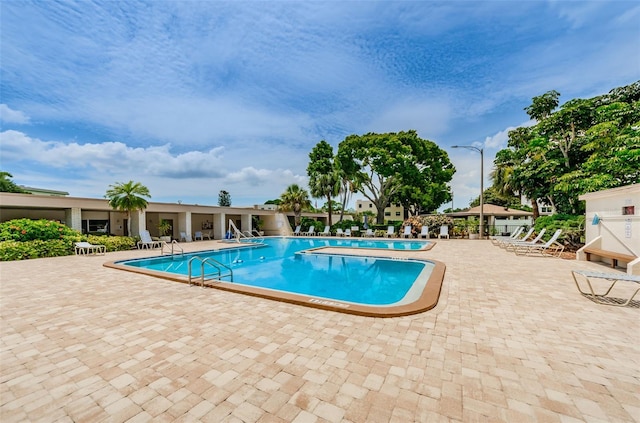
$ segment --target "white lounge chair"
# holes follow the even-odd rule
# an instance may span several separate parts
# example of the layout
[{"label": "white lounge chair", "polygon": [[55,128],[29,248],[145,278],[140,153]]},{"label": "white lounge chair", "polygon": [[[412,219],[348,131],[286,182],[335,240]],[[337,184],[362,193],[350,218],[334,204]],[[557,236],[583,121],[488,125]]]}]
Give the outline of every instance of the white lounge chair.
[{"label": "white lounge chair", "polygon": [[498,245],[501,241],[506,240],[513,240],[517,238],[522,232],[525,228],[523,226],[519,226],[511,235],[505,236],[493,236],[491,240],[494,245]]},{"label": "white lounge chair", "polygon": [[351,229],[346,229],[344,232],[344,236],[347,237],[351,237],[352,235]]},{"label": "white lounge chair", "polygon": [[404,227],[404,230],[402,236],[404,238],[411,238],[412,236],[412,227],[409,225],[408,225]]},{"label": "white lounge chair", "polygon": [[301,235],[301,225],[298,225],[295,229],[293,233],[294,236],[298,236]]},{"label": "white lounge chair", "polygon": [[205,237],[210,240],[212,240],[212,235],[211,231],[207,231],[202,233],[203,237]]},{"label": "white lounge chair", "polygon": [[538,244],[538,243],[542,238],[545,232],[546,232],[546,228],[542,228],[540,232],[538,234],[533,240],[529,241],[513,241],[505,243],[505,249],[508,251],[515,251],[516,248],[520,247],[533,245]]},{"label": "white lounge chair", "polygon": [[336,232],[336,236],[343,237],[345,234],[343,230],[344,229],[338,228],[337,228]]},{"label": "white lounge chair", "polygon": [[374,237],[375,235],[372,229],[370,228],[369,227],[363,235],[363,237]]},{"label": "white lounge chair", "polygon": [[532,226],[525,235],[518,238],[519,237],[515,237],[512,239],[505,239],[499,240],[497,245],[501,247],[501,248],[505,248],[511,244],[519,242],[526,242],[533,233],[535,229]]},{"label": "white lounge chair", "polygon": [[185,242],[192,242],[193,240],[190,234],[188,234],[185,232],[180,232],[180,239],[181,243],[184,239]]},{"label": "white lounge chair", "polygon": [[313,225],[312,224],[309,228],[309,230],[305,232],[302,232],[303,235],[310,236],[315,236],[315,226]]},{"label": "white lounge chair", "polygon": [[318,233],[319,237],[321,235],[325,236],[329,236],[331,235],[330,230],[330,226],[326,225],[328,226],[325,226],[323,231]]},{"label": "white lounge chair", "polygon": [[75,254],[78,255],[100,254],[104,255],[106,252],[106,246],[102,245],[92,244],[88,242],[75,242]]},{"label": "white lounge chair", "polygon": [[394,226],[388,226],[388,228],[387,232],[385,236],[389,238],[394,237],[396,235]]},{"label": "white lounge chair", "polygon": [[518,255],[526,255],[535,254],[555,256],[557,255],[559,257],[564,249],[564,245],[557,242],[557,240],[562,231],[561,229],[558,229],[547,242],[543,243],[537,243],[528,245],[522,244],[516,244],[514,251]]},{"label": "white lounge chair", "polygon": [[429,239],[429,227],[427,226],[422,226],[422,228],[420,234],[417,236],[420,238],[424,238]]},{"label": "white lounge chair", "polygon": [[[597,303],[616,306],[624,306],[629,305],[638,292],[640,292],[640,275],[631,275],[623,273],[605,273],[589,271],[581,271],[573,270],[572,273],[576,286],[581,294],[587,297]],[[608,296],[618,281],[620,281],[635,283],[639,286],[627,299]],[[597,294],[594,289],[593,284],[593,279],[598,279],[605,280],[611,283],[608,289],[603,294]],[[584,278],[588,286],[588,291],[581,289],[578,279]],[[578,274],[582,278],[577,278]]]},{"label": "white lounge chair", "polygon": [[140,241],[138,241],[137,246],[138,244],[138,249],[142,249],[149,248],[149,249],[158,248],[162,246],[162,241],[156,241],[152,240],[148,230],[143,230],[140,234]]},{"label": "white lounge chair", "polygon": [[441,225],[440,229],[439,238],[439,239],[443,238],[450,239],[449,235],[448,226],[449,225]]}]

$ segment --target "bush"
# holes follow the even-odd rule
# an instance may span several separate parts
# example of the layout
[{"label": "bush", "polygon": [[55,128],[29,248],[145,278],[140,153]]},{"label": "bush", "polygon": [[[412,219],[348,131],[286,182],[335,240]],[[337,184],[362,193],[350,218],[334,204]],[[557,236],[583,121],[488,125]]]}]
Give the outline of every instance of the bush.
[{"label": "bush", "polygon": [[106,246],[107,251],[118,251],[132,249],[135,245],[135,239],[130,237],[84,235],[58,222],[45,220],[15,219],[0,224],[0,261],[8,261],[71,255],[75,253],[75,242],[87,241],[93,244],[100,244]]},{"label": "bush", "polygon": [[548,240],[557,229],[563,229],[558,241],[566,246],[576,248],[584,244],[584,231],[585,219],[584,215],[580,215],[554,214],[556,215],[542,216],[537,218],[534,227],[537,234],[542,228],[546,228],[546,232],[544,238]]},{"label": "bush", "polygon": [[301,231],[306,233],[313,224],[315,232],[318,232],[323,230],[325,225],[322,221],[317,220],[303,216],[301,219]]},{"label": "bush", "polygon": [[73,236],[80,233],[58,222],[47,220],[46,219],[34,220],[24,218],[22,219],[16,219],[0,223],[0,241],[6,241],[10,240],[17,241],[47,240],[62,239],[66,236]]}]

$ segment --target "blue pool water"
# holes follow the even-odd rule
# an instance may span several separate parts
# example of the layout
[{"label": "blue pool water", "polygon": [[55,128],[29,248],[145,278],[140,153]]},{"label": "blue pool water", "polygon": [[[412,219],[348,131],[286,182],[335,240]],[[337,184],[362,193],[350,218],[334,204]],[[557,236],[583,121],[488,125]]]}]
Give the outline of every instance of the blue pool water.
[{"label": "blue pool water", "polygon": [[[233,269],[233,283],[327,299],[370,305],[389,305],[409,301],[421,292],[434,266],[429,262],[409,260],[397,260],[368,257],[305,253],[307,250],[327,246],[379,248],[401,248],[414,250],[425,246],[425,242],[388,240],[384,241],[329,239],[296,237],[292,238],[266,238],[262,245],[245,246],[215,251],[202,251],[182,256],[164,256],[124,261],[117,264],[188,276],[188,260],[195,256],[202,258],[211,257]],[[192,276],[200,276],[200,265],[193,263]]]}]

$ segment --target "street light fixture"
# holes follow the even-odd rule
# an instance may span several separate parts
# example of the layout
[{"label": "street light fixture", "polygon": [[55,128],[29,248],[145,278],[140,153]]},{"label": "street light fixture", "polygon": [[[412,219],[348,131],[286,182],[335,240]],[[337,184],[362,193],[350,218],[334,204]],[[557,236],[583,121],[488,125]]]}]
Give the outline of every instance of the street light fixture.
[{"label": "street light fixture", "polygon": [[481,164],[480,168],[481,170],[480,185],[480,225],[479,230],[481,239],[484,239],[484,214],[483,210],[484,206],[483,191],[484,191],[483,186],[484,173],[483,168],[483,162],[484,164],[483,155],[483,149],[475,146],[460,146],[456,145],[451,148],[462,148],[467,149],[474,150],[480,153],[481,160]]}]

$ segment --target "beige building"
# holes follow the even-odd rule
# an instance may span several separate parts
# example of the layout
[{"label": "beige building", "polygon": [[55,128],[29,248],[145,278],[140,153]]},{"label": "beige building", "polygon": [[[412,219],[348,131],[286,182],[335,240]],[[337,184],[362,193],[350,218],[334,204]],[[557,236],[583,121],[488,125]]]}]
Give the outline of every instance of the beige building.
[{"label": "beige building", "polygon": [[[149,202],[146,210],[133,212],[131,216],[131,236],[139,235],[141,231],[148,230],[152,236],[159,236],[158,226],[161,220],[168,220],[172,228],[170,235],[175,239],[180,239],[181,232],[193,236],[198,231],[209,233],[213,239],[223,239],[229,227],[230,219],[240,231],[253,231],[255,220],[261,220],[263,224],[262,229],[265,235],[286,235],[292,232],[290,222],[293,217],[293,213],[282,213],[276,210],[262,210],[251,207],[224,207],[186,204]],[[0,222],[21,218],[55,220],[83,233],[102,232],[120,236],[127,235],[127,214],[113,210],[106,199],[85,198],[51,195],[6,193],[2,192],[0,196]],[[316,213],[304,213],[303,215],[326,222],[326,214]]]},{"label": "beige building", "polygon": [[[385,221],[404,221],[404,207],[397,205],[392,205],[384,209],[384,217]],[[356,212],[361,213],[369,211],[377,215],[377,208],[371,201],[367,200],[356,200]]]}]

